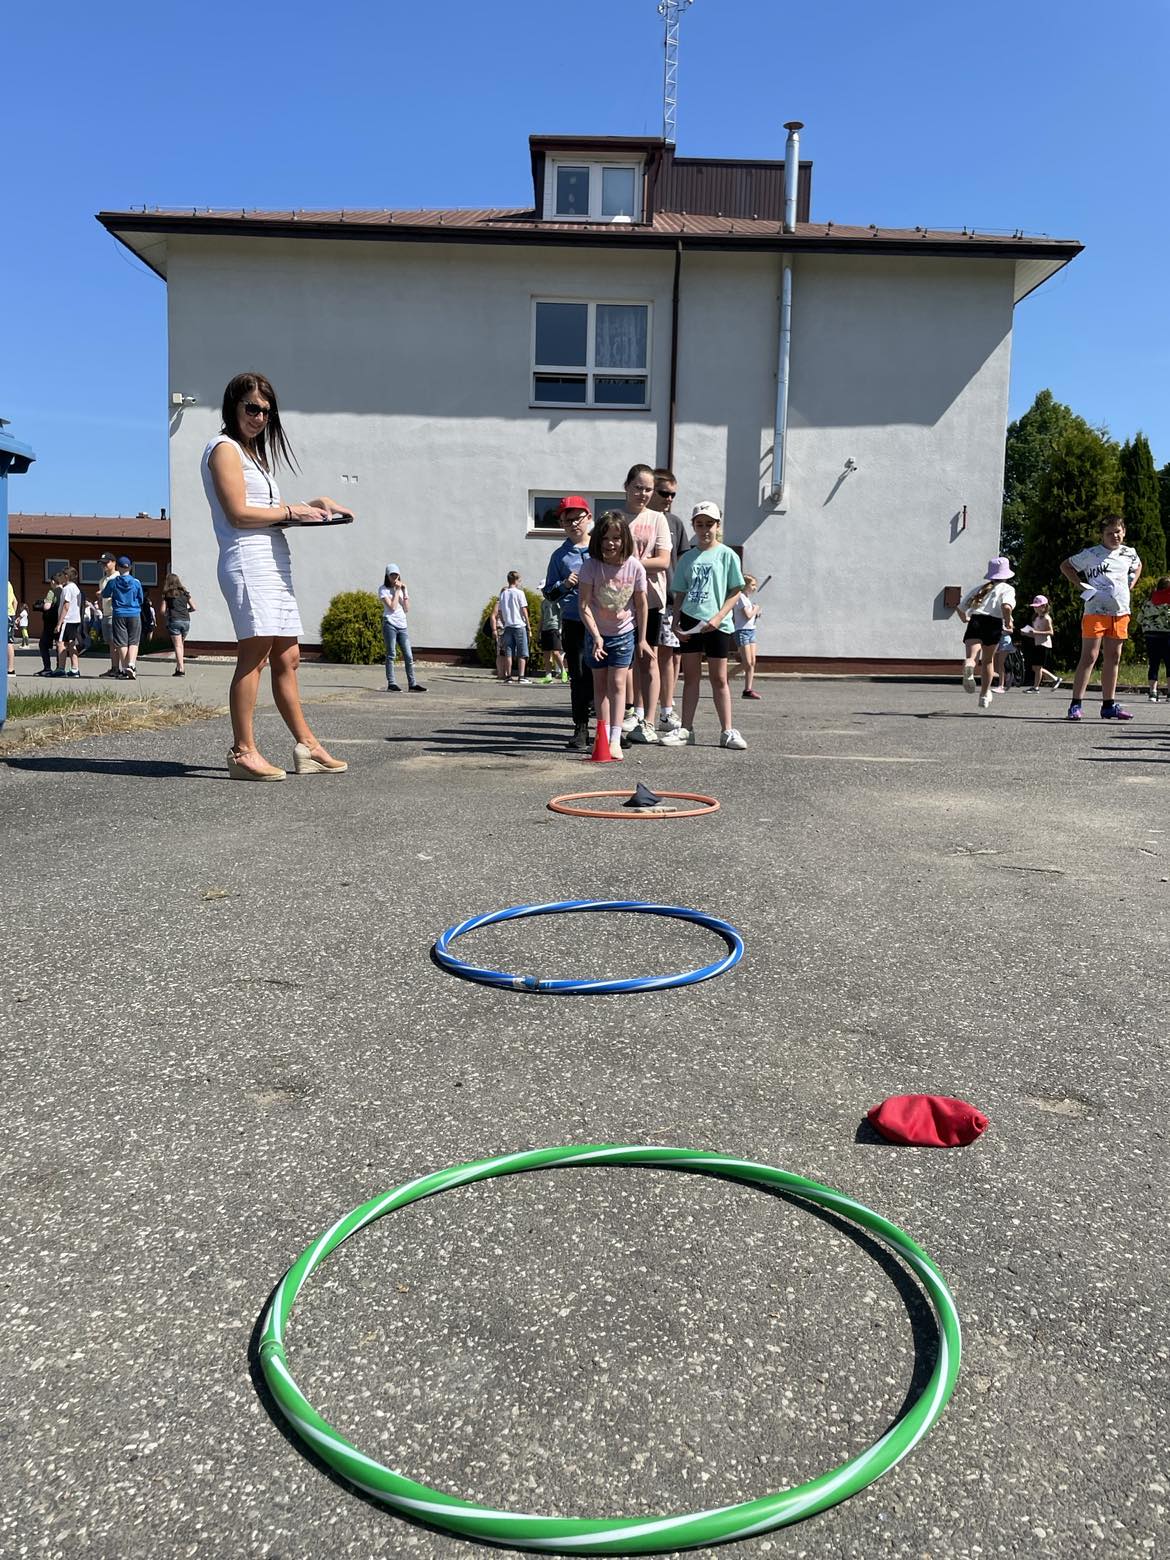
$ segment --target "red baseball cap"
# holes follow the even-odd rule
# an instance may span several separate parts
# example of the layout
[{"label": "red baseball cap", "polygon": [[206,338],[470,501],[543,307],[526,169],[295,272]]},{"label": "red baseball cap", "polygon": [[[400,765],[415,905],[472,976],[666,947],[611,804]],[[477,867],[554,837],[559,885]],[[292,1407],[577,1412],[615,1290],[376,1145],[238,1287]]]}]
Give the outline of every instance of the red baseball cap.
[{"label": "red baseball cap", "polygon": [[590,507],[585,498],[579,495],[569,495],[562,498],[556,512],[560,516],[572,511],[583,511],[590,514]]}]

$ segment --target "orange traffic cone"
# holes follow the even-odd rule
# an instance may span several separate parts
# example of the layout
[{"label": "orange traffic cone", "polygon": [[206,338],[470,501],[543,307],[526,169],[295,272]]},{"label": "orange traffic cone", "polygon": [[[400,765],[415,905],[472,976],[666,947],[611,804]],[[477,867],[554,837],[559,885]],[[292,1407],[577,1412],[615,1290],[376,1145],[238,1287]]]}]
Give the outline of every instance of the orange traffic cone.
[{"label": "orange traffic cone", "polygon": [[589,762],[607,763],[615,761],[612,754],[607,729],[602,723],[598,722],[593,750]]}]

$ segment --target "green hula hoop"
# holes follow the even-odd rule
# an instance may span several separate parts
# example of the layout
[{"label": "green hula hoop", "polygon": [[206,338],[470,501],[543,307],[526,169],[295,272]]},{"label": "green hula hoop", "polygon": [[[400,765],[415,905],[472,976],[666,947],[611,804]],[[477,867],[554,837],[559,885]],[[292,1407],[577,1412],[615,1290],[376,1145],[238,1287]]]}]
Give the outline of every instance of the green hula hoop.
[{"label": "green hula hoop", "polygon": [[[940,1271],[922,1248],[892,1222],[832,1188],[776,1168],[720,1154],[663,1146],[593,1145],[530,1150],[447,1168],[391,1189],[341,1218],[302,1254],[279,1283],[265,1318],[259,1358],[268,1387],[291,1426],[317,1454],[355,1486],[406,1515],[461,1536],[521,1548],[581,1554],[647,1554],[714,1544],[757,1535],[828,1509],[877,1480],[913,1449],[940,1415],[953,1390],[960,1366],[960,1328],[956,1306]],[[552,1166],[576,1166],[600,1163],[661,1167],[710,1173],[792,1194],[833,1211],[879,1236],[915,1273],[930,1297],[940,1330],[936,1365],[923,1391],[896,1424],[859,1455],[795,1488],[737,1504],[662,1516],[563,1518],[491,1509],[422,1485],[365,1455],[341,1435],[308,1403],[289,1371],[283,1338],[297,1295],[313,1271],[350,1236],[391,1211],[438,1192],[493,1177]]]}]

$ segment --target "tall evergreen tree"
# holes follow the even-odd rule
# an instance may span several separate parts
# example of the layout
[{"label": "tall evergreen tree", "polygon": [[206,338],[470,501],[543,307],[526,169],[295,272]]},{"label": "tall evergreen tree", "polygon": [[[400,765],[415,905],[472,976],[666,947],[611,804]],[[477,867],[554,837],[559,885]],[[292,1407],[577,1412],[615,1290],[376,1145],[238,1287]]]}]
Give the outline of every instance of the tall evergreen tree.
[{"label": "tall evergreen tree", "polygon": [[1161,516],[1158,479],[1148,441],[1141,431],[1123,445],[1119,457],[1123,505],[1122,510],[1126,525],[1126,542],[1136,550],[1143,563],[1144,573],[1160,577],[1166,570],[1166,539]]},{"label": "tall evergreen tree", "polygon": [[1019,574],[1018,599],[1022,604],[1039,592],[1049,597],[1055,630],[1054,645],[1058,659],[1074,659],[1079,650],[1081,600],[1058,571],[1061,561],[1098,541],[1101,520],[1122,510],[1117,445],[1076,418],[1056,444],[1029,514],[1024,554]]},{"label": "tall evergreen tree", "polygon": [[1028,412],[1008,426],[1005,447],[1004,486],[1000,544],[1002,553],[1017,563],[1024,554],[1029,514],[1037,499],[1041,482],[1057,445],[1072,426],[1087,428],[1087,424],[1066,405],[1056,400],[1050,389],[1038,392]]},{"label": "tall evergreen tree", "polygon": [[1170,462],[1158,471],[1160,510],[1164,534],[1166,541],[1167,556],[1170,560]]}]

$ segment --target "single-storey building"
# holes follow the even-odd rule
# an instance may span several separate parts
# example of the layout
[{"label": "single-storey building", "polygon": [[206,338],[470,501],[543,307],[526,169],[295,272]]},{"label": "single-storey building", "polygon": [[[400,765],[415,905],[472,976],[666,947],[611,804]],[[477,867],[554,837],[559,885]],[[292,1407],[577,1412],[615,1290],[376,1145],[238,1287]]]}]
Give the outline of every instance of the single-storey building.
[{"label": "single-storey building", "polygon": [[30,514],[12,513],[9,525],[8,576],[20,601],[29,605],[41,599],[54,573],[71,566],[77,569],[82,590],[88,599],[105,576],[100,557],[104,551],[131,556],[134,572],[154,601],[170,567],[171,526],[164,509],[159,517],[141,513],[133,517]]},{"label": "single-storey building", "polygon": [[761,658],[781,664],[846,668],[859,660],[899,667],[955,659],[950,588],[976,582],[998,545],[1013,306],[1081,252],[1079,242],[1001,233],[850,226],[811,218],[811,164],[801,161],[795,122],[782,161],[686,159],[661,138],[530,138],[533,203],[523,208],[329,211],[103,211],[98,220],[168,283],[171,503],[175,565],[202,604],[200,640],[231,642],[230,621],[215,589],[216,549],[198,470],[204,444],[219,430],[222,387],[238,371],[255,368],[272,378],[302,472],[281,485],[293,499],[329,492],[358,514],[354,527],[290,533],[307,643],[336,591],[377,586],[388,560],[411,582],[415,644],[435,652],[465,653],[483,604],[513,567],[536,583],[558,534],[549,519],[557,495],[581,492],[603,506],[620,496],[626,469],[638,460],[674,468],[684,517],[698,500],[716,499],[752,573],[772,577],[760,634]]}]

